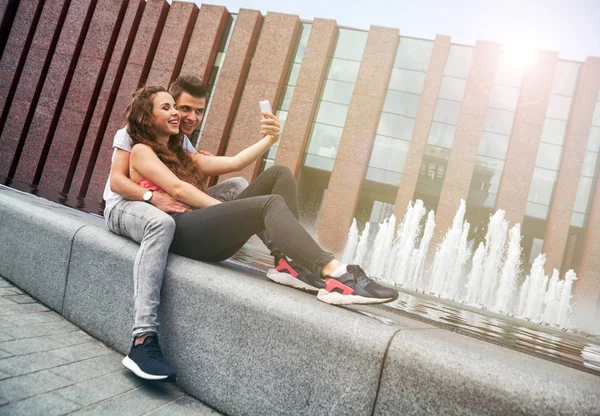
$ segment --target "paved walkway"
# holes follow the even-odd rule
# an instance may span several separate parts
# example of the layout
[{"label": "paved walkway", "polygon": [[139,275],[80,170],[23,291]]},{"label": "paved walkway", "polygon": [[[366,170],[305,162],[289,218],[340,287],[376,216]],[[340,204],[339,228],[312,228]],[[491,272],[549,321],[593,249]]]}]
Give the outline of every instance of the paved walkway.
[{"label": "paved walkway", "polygon": [[103,344],[23,292],[6,280],[0,277],[0,415],[59,415],[66,414],[89,415],[153,415],[157,416],[214,415],[219,414],[171,384],[146,382],[135,377],[121,366],[123,356]]}]

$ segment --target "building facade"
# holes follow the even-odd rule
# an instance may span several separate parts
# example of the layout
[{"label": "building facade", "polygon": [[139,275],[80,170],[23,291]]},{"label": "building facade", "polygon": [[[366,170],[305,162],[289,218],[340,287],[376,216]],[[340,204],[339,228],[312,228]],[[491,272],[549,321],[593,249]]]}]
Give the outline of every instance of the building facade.
[{"label": "building facade", "polygon": [[592,56],[581,62],[558,60],[558,53],[538,50],[525,62],[497,44],[481,41],[472,46],[454,44],[448,36],[438,35],[433,41],[402,36],[398,29],[372,26],[368,32],[339,26],[332,20],[302,21],[295,15],[241,9],[236,15],[223,7],[162,0],[0,1],[2,43],[0,47],[0,174],[6,183],[24,183],[61,193],[65,203],[75,204],[76,198],[99,202],[109,169],[113,133],[123,125],[122,112],[133,90],[152,83],[167,86],[179,73],[196,74],[206,82],[210,95],[204,121],[192,139],[201,148],[220,155],[232,155],[258,140],[259,100],[269,99],[284,128],[281,139],[262,159],[241,174],[250,180],[273,163],[290,167],[298,179],[303,222],[329,250],[341,251],[353,217],[360,223],[379,222],[392,213],[401,218],[410,200],[420,199],[435,212],[439,237],[450,226],[461,199],[465,199],[473,240],[484,238],[488,215],[501,208],[509,221],[522,223],[524,263],[530,262],[541,252],[547,253],[547,270],[575,268],[579,276],[576,292],[581,304],[597,304],[600,297],[600,196],[598,178],[598,154],[600,150],[600,58]]}]

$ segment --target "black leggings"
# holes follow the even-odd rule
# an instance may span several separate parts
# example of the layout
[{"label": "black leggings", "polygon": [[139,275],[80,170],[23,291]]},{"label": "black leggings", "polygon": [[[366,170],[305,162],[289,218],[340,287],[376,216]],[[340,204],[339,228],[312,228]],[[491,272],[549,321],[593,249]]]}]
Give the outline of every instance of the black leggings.
[{"label": "black leggings", "polygon": [[287,167],[274,166],[261,173],[235,200],[175,215],[176,229],[171,249],[174,253],[201,261],[216,262],[225,260],[237,252],[248,240],[253,235],[265,231],[276,248],[317,275],[321,272],[322,268],[334,258],[332,254],[324,251],[298,222],[298,199],[295,181],[292,173]]}]

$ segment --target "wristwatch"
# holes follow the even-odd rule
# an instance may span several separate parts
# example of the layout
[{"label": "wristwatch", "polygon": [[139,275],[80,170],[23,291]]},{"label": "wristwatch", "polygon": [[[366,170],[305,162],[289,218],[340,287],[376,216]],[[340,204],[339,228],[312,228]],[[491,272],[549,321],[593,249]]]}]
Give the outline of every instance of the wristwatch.
[{"label": "wristwatch", "polygon": [[143,195],[143,200],[148,203],[150,203],[151,199],[153,195],[153,190],[147,190]]}]

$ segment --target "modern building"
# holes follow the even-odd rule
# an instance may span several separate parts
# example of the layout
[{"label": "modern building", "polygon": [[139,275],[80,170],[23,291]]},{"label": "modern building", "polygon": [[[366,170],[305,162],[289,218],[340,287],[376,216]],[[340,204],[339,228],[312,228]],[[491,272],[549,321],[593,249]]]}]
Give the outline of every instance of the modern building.
[{"label": "modern building", "polygon": [[531,261],[540,252],[547,253],[547,268],[574,269],[580,274],[576,293],[582,304],[597,304],[600,294],[600,185],[598,181],[598,154],[600,150],[600,57],[590,57],[582,62],[564,61],[557,52],[537,50],[527,60],[495,43],[480,41],[473,46],[454,44],[448,36],[438,35],[433,41],[400,35],[399,29],[372,26],[368,32],[339,26],[332,20],[303,21],[293,15],[241,9],[236,15],[219,6],[153,0],[9,1],[0,2],[2,43],[0,69],[0,173],[7,183],[28,183],[40,189],[60,191],[67,203],[78,197],[99,202],[109,169],[113,133],[123,125],[122,112],[132,91],[145,84],[167,85],[180,73],[192,73],[205,79],[211,93],[204,121],[193,140],[199,147],[216,154],[234,154],[258,140],[259,100],[269,99],[283,126],[282,138],[259,162],[242,173],[249,181],[272,163],[288,166],[298,176],[303,221],[329,250],[340,251],[353,217],[361,224],[380,221],[392,213],[401,218],[410,200],[420,199],[435,213],[440,234],[450,226],[461,199],[467,201],[467,216],[474,239],[482,239],[489,214],[503,208],[510,223],[522,223],[524,261]]}]

